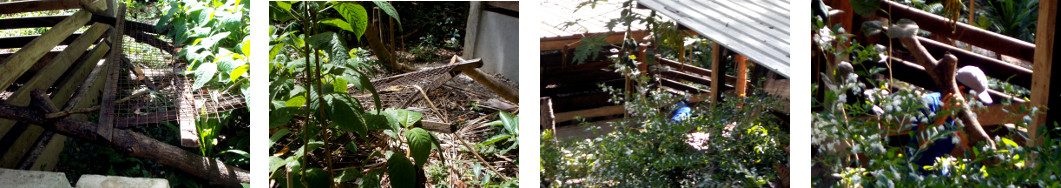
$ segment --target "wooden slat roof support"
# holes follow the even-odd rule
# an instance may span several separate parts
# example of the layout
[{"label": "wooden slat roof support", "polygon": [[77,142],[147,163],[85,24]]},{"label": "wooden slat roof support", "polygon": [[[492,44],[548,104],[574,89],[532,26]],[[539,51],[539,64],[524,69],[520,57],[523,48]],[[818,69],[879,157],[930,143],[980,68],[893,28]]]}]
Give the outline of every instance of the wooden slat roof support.
[{"label": "wooden slat roof support", "polygon": [[916,21],[922,30],[930,31],[935,34],[959,40],[979,47],[1024,60],[1030,61],[1034,54],[1036,45],[1010,37],[993,32],[985,30],[963,23],[957,23],[957,27],[952,27],[950,21],[944,17],[926,12],[891,1],[882,1],[880,10],[882,15],[888,15],[885,11],[890,11],[892,18],[896,20],[901,18],[905,18]]}]

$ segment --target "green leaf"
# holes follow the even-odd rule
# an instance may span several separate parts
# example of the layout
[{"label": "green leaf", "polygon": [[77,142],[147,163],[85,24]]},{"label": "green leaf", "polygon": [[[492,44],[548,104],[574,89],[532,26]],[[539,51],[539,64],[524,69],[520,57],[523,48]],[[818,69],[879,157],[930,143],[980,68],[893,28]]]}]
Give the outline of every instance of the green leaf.
[{"label": "green leaf", "polygon": [[269,2],[275,3],[277,7],[281,8],[282,10],[287,11],[289,12],[291,8],[291,2],[283,1],[271,1]]},{"label": "green leaf", "polygon": [[278,141],[284,136],[289,135],[287,134],[293,133],[288,129],[281,129],[271,135],[270,138],[270,145],[272,145],[276,143]]},{"label": "green leaf", "polygon": [[387,108],[386,113],[392,114],[396,121],[403,127],[407,128],[412,126],[422,118],[422,114],[418,112],[415,112],[403,109],[399,109]]},{"label": "green leaf", "polygon": [[360,5],[355,3],[344,2],[338,4],[334,6],[334,9],[339,12],[342,16],[349,24],[358,41],[359,41],[362,36],[365,32],[368,24],[368,19],[367,12],[364,7]]},{"label": "green leaf", "polygon": [[505,139],[513,137],[513,135],[505,134],[498,134],[480,143],[477,147],[480,148],[484,146],[490,145],[495,143],[499,141],[505,140]]},{"label": "green leaf", "polygon": [[374,112],[365,112],[364,116],[369,130],[385,130],[389,129],[394,130],[398,129],[397,122],[392,119],[394,118],[381,114],[378,114]]},{"label": "green leaf", "polygon": [[330,31],[311,36],[309,40],[311,46],[325,51],[330,59],[331,62],[346,62],[349,58],[346,48],[342,41],[336,33]]},{"label": "green leaf", "polygon": [[576,47],[575,52],[574,60],[575,64],[581,64],[586,62],[586,60],[595,59],[599,56],[599,52],[603,49],[602,47],[610,44],[605,40],[606,34],[599,34],[597,35],[589,36],[582,39],[580,44]]},{"label": "green leaf", "polygon": [[389,176],[392,181],[390,181],[391,187],[399,188],[410,187],[415,187],[415,181],[416,177],[414,171],[414,167],[408,159],[403,155],[397,153],[390,156],[388,160],[388,167],[387,172]]},{"label": "green leaf", "polygon": [[1003,144],[1008,145],[1012,147],[1019,147],[1019,145],[1013,141],[1007,138],[1003,137],[1002,136],[1001,140]]},{"label": "green leaf", "polygon": [[360,185],[357,186],[360,188],[377,188],[381,187],[380,182],[380,178],[383,172],[383,169],[378,169],[369,172],[362,177],[362,181]]},{"label": "green leaf", "polygon": [[347,150],[351,153],[356,153],[358,148],[357,141],[352,141],[346,145]]},{"label": "green leaf", "polygon": [[871,16],[879,9],[881,4],[881,0],[851,0],[850,3],[854,12],[862,16],[867,18]]},{"label": "green leaf", "polygon": [[194,74],[196,75],[196,79],[193,85],[193,90],[197,90],[212,80],[217,71],[217,65],[213,63],[203,63],[197,68]]},{"label": "green leaf", "polygon": [[319,148],[324,145],[322,141],[311,141],[297,151],[296,152],[294,157],[299,158],[301,158],[305,153],[314,151],[314,150]]},{"label": "green leaf", "polygon": [[270,49],[269,61],[272,62],[273,62],[275,58],[280,52],[287,44],[288,43],[279,43],[275,45]]},{"label": "green leaf", "polygon": [[352,169],[347,169],[341,172],[336,176],[335,177],[334,182],[339,182],[339,183],[348,181],[355,180],[362,177],[362,174],[361,174],[359,169],[350,168]]},{"label": "green leaf", "polygon": [[232,81],[234,82],[238,79],[245,73],[249,70],[249,64],[246,64],[242,65],[233,70],[230,75]]},{"label": "green leaf", "polygon": [[408,141],[410,153],[414,160],[418,168],[422,167],[426,161],[432,148],[432,135],[424,129],[418,128],[413,128],[413,129],[406,131],[406,137]]},{"label": "green leaf", "polygon": [[331,106],[331,110],[330,119],[337,124],[340,129],[356,133],[362,137],[367,136],[367,126],[360,109],[356,109],[360,106],[351,96],[337,93],[333,93],[325,97],[325,100],[328,101]]},{"label": "green leaf", "polygon": [[398,23],[399,27],[399,31],[402,31],[401,23],[400,20],[399,15],[397,11],[389,2],[385,1],[373,1],[374,4],[382,10],[388,15],[389,15]]},{"label": "green leaf", "polygon": [[518,117],[514,117],[513,115],[506,112],[501,112],[499,115],[503,125],[506,130],[509,134],[518,134]]},{"label": "green leaf", "polygon": [[344,76],[344,78],[348,78],[352,80],[355,86],[363,93],[363,91],[368,90],[372,94],[374,103],[377,111],[382,110],[382,104],[381,100],[377,91],[374,87],[371,82],[363,72],[354,70],[359,73],[355,77],[351,76]]},{"label": "green leaf", "polygon": [[270,156],[269,158],[270,162],[269,161],[270,167],[270,171],[269,171],[271,174],[275,172],[278,169],[286,164],[286,161],[278,157],[274,156]]},{"label": "green leaf", "polygon": [[348,82],[340,77],[338,77],[334,79],[331,84],[334,92],[339,93],[346,93],[346,92],[348,88]]},{"label": "green leaf", "polygon": [[333,26],[350,32],[355,32],[349,23],[340,19],[336,18],[331,18],[324,20],[320,21],[321,24]]},{"label": "green leaf", "polygon": [[296,96],[290,99],[285,102],[286,107],[290,107],[297,108],[301,107],[305,104],[307,99],[302,95],[298,95],[300,96]]},{"label": "green leaf", "polygon": [[332,181],[328,172],[324,171],[323,169],[314,167],[315,168],[310,168],[306,169],[305,174],[305,179],[308,187],[330,187]]}]

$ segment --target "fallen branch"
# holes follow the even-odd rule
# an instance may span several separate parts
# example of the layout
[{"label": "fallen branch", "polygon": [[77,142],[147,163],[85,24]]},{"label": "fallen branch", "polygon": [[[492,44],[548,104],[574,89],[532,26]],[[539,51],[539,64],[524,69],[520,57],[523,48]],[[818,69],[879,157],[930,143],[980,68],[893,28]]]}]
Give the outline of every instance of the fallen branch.
[{"label": "fallen branch", "polygon": [[[939,88],[939,92],[944,96],[949,96],[955,94],[961,94],[955,79],[955,74],[957,70],[957,58],[953,55],[949,53],[945,54],[943,58],[939,60],[934,59],[928,51],[915,36],[919,28],[916,24],[909,20],[903,19],[893,26],[888,30],[889,36],[897,37],[900,41],[911,53],[920,65],[924,67],[926,71],[933,79]],[[964,130],[971,143],[986,142],[990,147],[995,148],[995,144],[983,129],[976,117],[970,109],[966,102],[959,102],[958,117],[965,123]],[[962,145],[961,148],[968,148],[968,145]]]},{"label": "fallen branch", "polygon": [[58,111],[41,90],[34,90],[31,95],[32,99],[29,107],[14,106],[6,104],[0,104],[0,118],[10,119],[31,124],[39,125],[44,128],[80,140],[109,146],[130,156],[154,161],[164,165],[174,167],[190,174],[208,181],[212,185],[239,187],[241,183],[248,183],[250,180],[249,171],[223,164],[222,161],[201,156],[186,151],[178,147],[163,143],[137,132],[123,129],[113,129],[113,140],[109,141],[95,131],[98,124],[68,117],[49,119],[42,115]]},{"label": "fallen branch", "polygon": [[509,177],[505,176],[501,173],[492,165],[478,154],[479,153],[475,151],[475,149],[471,147],[461,138],[459,134],[454,134],[455,138],[457,138],[461,143],[463,145],[471,151],[473,155],[483,163],[491,170],[507,181],[511,180],[510,179]]}]

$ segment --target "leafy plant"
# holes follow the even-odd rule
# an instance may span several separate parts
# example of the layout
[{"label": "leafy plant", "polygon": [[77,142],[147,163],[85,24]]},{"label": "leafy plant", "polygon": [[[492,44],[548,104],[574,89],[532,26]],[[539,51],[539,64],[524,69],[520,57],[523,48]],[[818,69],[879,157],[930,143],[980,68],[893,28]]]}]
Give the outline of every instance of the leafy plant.
[{"label": "leafy plant", "polygon": [[504,154],[513,149],[518,148],[518,117],[514,115],[509,114],[505,112],[498,113],[500,120],[495,121],[485,124],[487,126],[502,126],[502,132],[491,137],[480,143],[477,147],[480,148],[497,143],[509,143],[510,145],[504,149],[497,151],[498,155]]},{"label": "leafy plant", "polygon": [[[275,154],[270,157],[270,177],[280,182],[281,187],[311,187],[328,186],[361,178],[362,186],[377,187],[383,174],[389,175],[392,187],[406,187],[415,184],[418,173],[422,173],[431,150],[442,150],[438,139],[434,134],[413,126],[422,119],[423,114],[402,109],[382,109],[382,103],[377,92],[370,82],[366,73],[372,66],[359,57],[365,53],[359,49],[348,50],[344,42],[360,40],[367,25],[367,12],[361,4],[354,2],[275,2],[270,2],[271,19],[270,82],[271,99],[270,108],[270,128],[275,130],[270,139]],[[357,155],[359,146],[369,144],[368,140],[380,138],[371,135],[379,130],[393,141],[384,151],[375,150],[363,158],[359,156],[356,163],[341,169],[336,167],[333,161],[334,155]],[[371,95],[374,108],[366,108],[361,101],[351,96],[348,91]],[[367,168],[368,163],[380,158],[386,159],[386,168]],[[387,2],[373,2],[378,7],[390,7]],[[297,137],[289,143],[281,142],[289,135]],[[384,11],[397,19],[397,11]],[[294,152],[288,152],[288,148],[299,148]],[[356,37],[352,39],[343,38],[351,34]],[[346,151],[337,149],[346,146]]]}]

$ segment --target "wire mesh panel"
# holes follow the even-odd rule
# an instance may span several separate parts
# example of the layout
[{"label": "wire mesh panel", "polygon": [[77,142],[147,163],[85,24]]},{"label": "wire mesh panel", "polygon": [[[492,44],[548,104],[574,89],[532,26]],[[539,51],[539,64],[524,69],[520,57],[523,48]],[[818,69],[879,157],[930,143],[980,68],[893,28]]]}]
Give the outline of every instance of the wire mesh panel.
[{"label": "wire mesh panel", "polygon": [[[403,108],[423,98],[419,92],[428,92],[440,86],[451,78],[454,68],[462,64],[453,64],[451,65],[441,66],[403,74],[373,80],[372,84],[377,91],[384,107]],[[373,101],[371,94],[363,94],[355,88],[351,88],[348,93],[355,94],[354,97],[361,101]],[[375,107],[373,103],[364,103],[367,110]]]},{"label": "wire mesh panel", "polygon": [[127,31],[134,31],[133,34],[124,36],[123,56],[117,91],[114,115],[116,127],[122,128],[140,125],[152,125],[164,122],[194,122],[197,116],[222,112],[244,107],[245,101],[241,95],[232,95],[224,88],[220,90],[197,89],[191,90],[192,77],[184,73],[188,66],[185,62],[177,60],[169,51],[158,48],[170,45],[161,43],[168,43],[168,39],[161,39],[156,36],[136,31],[150,31],[155,29],[149,25],[127,25]]}]

